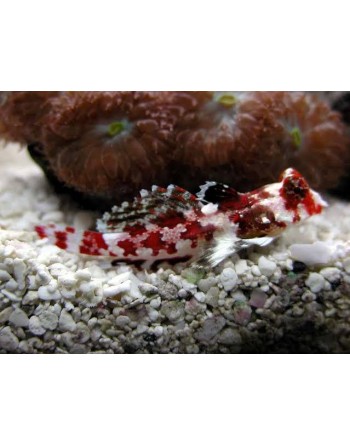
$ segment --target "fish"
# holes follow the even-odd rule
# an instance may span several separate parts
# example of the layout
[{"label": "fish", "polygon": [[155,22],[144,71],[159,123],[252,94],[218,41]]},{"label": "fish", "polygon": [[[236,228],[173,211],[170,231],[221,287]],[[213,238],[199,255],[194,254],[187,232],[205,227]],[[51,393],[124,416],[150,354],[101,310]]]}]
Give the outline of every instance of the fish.
[{"label": "fish", "polygon": [[213,181],[208,181],[200,187],[198,193],[194,194],[176,185],[170,185],[166,188],[154,185],[150,191],[141,190],[139,195],[131,202],[125,202],[106,213],[97,221],[96,230],[78,230],[71,226],[60,226],[53,224],[35,226],[35,230],[40,238],[46,238],[55,245],[70,252],[93,256],[103,256],[112,257],[115,261],[138,264],[148,268],[165,261],[172,263],[177,262],[198,261],[214,268],[234,253],[251,246],[266,246],[274,240],[289,226],[303,221],[313,215],[320,214],[327,205],[319,193],[311,189],[304,177],[295,168],[288,168],[281,175],[278,182],[269,184],[249,192],[241,193],[230,186]]}]

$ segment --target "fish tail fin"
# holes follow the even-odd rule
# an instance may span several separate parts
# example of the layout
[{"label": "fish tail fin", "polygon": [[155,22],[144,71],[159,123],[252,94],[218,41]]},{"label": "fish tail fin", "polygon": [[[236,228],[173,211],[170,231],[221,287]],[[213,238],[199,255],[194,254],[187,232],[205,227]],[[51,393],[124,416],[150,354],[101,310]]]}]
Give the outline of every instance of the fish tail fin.
[{"label": "fish tail fin", "polygon": [[60,226],[53,224],[47,225],[39,225],[34,228],[39,237],[43,239],[46,238],[53,244],[64,250],[75,253],[100,256],[101,255],[109,255],[108,248],[101,233],[92,231],[85,231],[77,230],[73,227],[67,226]]}]

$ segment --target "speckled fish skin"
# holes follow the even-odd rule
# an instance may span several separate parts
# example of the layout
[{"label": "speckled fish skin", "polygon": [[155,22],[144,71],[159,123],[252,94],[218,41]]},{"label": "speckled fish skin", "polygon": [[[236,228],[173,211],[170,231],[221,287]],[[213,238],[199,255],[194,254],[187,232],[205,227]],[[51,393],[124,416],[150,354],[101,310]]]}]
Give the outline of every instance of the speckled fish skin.
[{"label": "speckled fish skin", "polygon": [[252,244],[265,245],[281,233],[287,226],[300,222],[313,215],[320,213],[327,204],[318,193],[310,189],[305,179],[295,170],[290,168],[283,172],[279,183],[274,183],[247,193],[239,193],[228,186],[209,181],[200,188],[200,192],[196,196],[177,186],[172,185],[165,189],[154,185],[151,192],[143,190],[132,203],[125,202],[119,207],[115,207],[100,220],[97,225],[98,231],[79,231],[72,227],[60,227],[53,224],[35,227],[36,231],[41,238],[47,238],[58,247],[73,252],[95,256],[111,256],[122,262],[146,262],[150,266],[153,262],[168,261],[183,261],[202,257],[208,252],[208,263],[214,267],[232,253]]}]

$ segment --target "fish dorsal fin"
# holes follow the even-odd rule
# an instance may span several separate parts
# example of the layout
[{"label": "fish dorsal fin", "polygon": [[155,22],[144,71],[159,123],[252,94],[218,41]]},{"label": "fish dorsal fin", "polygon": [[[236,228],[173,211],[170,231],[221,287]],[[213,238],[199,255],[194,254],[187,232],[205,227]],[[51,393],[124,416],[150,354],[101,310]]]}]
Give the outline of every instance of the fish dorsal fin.
[{"label": "fish dorsal fin", "polygon": [[238,192],[233,188],[229,186],[224,184],[212,181],[208,181],[200,187],[200,191],[196,195],[199,200],[203,202],[208,202],[218,204],[218,210],[238,210],[246,206],[246,195]]},{"label": "fish dorsal fin", "polygon": [[216,204],[218,204],[224,201],[228,201],[237,200],[239,196],[238,192],[234,189],[227,185],[213,181],[207,181],[204,185],[200,186],[200,191],[196,194],[198,198],[202,201],[209,202]]},{"label": "fish dorsal fin", "polygon": [[143,227],[153,225],[168,227],[173,227],[184,221],[187,212],[192,211],[196,213],[200,213],[201,205],[196,196],[185,190],[175,185],[170,185],[166,189],[158,186],[153,186],[151,191],[143,190],[140,192],[140,196],[135,198],[132,202],[125,202],[118,206],[114,206],[111,211],[104,214],[102,218],[97,223],[97,228],[99,232],[121,232],[133,228],[137,229]]}]

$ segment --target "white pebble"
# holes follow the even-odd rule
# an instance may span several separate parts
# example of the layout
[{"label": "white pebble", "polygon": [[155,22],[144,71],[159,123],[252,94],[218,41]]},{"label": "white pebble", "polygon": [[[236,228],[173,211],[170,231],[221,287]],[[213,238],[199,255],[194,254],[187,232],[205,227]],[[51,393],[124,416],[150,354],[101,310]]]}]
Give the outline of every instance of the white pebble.
[{"label": "white pebble", "polygon": [[47,310],[45,310],[41,312],[39,316],[38,315],[41,325],[46,329],[51,330],[55,330],[58,324],[58,316],[54,312]]},{"label": "white pebble", "polygon": [[40,284],[46,285],[52,280],[52,276],[44,269],[38,269],[37,274],[38,280]]},{"label": "white pebble", "polygon": [[32,275],[28,275],[26,279],[27,281],[27,286],[29,290],[35,290],[37,289],[36,280],[35,276],[31,274]]},{"label": "white pebble", "polygon": [[29,323],[29,319],[27,315],[24,311],[19,308],[16,308],[12,313],[9,319],[9,321],[17,327],[27,327]]},{"label": "white pebble", "polygon": [[12,277],[5,285],[5,289],[11,292],[16,291],[18,288],[18,284]]},{"label": "white pebble", "polygon": [[236,292],[231,293],[231,296],[233,300],[233,302],[246,302],[247,300],[247,298],[241,290],[234,291]]},{"label": "white pebble", "polygon": [[51,300],[58,300],[61,298],[61,294],[60,293],[57,289],[55,290],[53,286],[47,285],[49,286],[43,286],[39,287],[38,292],[38,297],[42,300],[46,300],[44,301]]},{"label": "white pebble", "polygon": [[215,287],[211,287],[208,291],[206,295],[206,304],[211,306],[216,307],[218,306],[219,296],[219,292],[220,294],[219,288]]},{"label": "white pebble", "polygon": [[184,289],[184,290],[189,292],[193,291],[197,289],[197,286],[193,283],[191,283],[184,279],[174,274],[170,274],[168,279],[170,283],[174,284],[179,290]]},{"label": "white pebble", "polygon": [[79,341],[79,343],[83,343],[87,342],[90,338],[90,331],[86,324],[82,322],[78,322],[77,324],[77,328],[75,336]]},{"label": "white pebble", "polygon": [[74,307],[73,303],[69,301],[65,301],[64,303],[64,307],[67,311],[68,312],[72,311],[74,308]]},{"label": "white pebble", "polygon": [[94,317],[90,319],[89,320],[87,323],[87,324],[90,329],[94,328],[97,324],[98,321],[96,317]]},{"label": "white pebble", "polygon": [[90,281],[92,276],[90,270],[86,268],[87,269],[82,269],[77,271],[74,276],[75,276],[76,279],[80,281]]},{"label": "white pebble", "polygon": [[91,318],[92,312],[89,308],[84,308],[82,311],[81,319],[86,322]]},{"label": "white pebble", "polygon": [[71,348],[73,346],[74,342],[72,333],[68,332],[66,332],[62,334],[61,338],[65,345],[69,348]]},{"label": "white pebble", "polygon": [[249,268],[247,264],[247,260],[243,259],[239,259],[235,264],[235,270],[238,275],[241,275],[245,273]]},{"label": "white pebble", "polygon": [[81,311],[79,307],[75,307],[72,312],[72,316],[76,323],[77,322],[80,320],[81,316]]},{"label": "white pebble", "polygon": [[123,293],[129,292],[131,288],[131,282],[132,281],[128,280],[118,285],[111,286],[103,289],[103,293],[104,297],[109,298],[111,298]]},{"label": "white pebble", "polygon": [[13,269],[14,277],[16,280],[18,284],[18,288],[22,291],[25,287],[25,278],[26,266],[22,259],[14,259]]},{"label": "white pebble", "polygon": [[321,268],[320,274],[326,279],[331,282],[335,282],[340,279],[341,275],[341,274],[338,268],[331,267],[327,267],[322,269]]},{"label": "white pebble", "polygon": [[58,316],[59,316],[62,310],[62,308],[60,304],[59,303],[55,303],[52,307],[49,308],[52,308],[52,312],[56,314]]},{"label": "white pebble", "polygon": [[112,286],[116,286],[121,284],[129,280],[130,282],[133,275],[134,276],[131,272],[128,271],[117,275],[108,281],[108,284]]},{"label": "white pebble", "polygon": [[268,259],[264,256],[261,256],[258,261],[258,265],[260,270],[262,274],[268,277],[269,277],[273,274],[276,269],[276,263]]},{"label": "white pebble", "polygon": [[159,312],[153,308],[150,307],[148,310],[148,315],[151,322],[153,322],[157,321],[159,316]]},{"label": "white pebble", "polygon": [[215,277],[207,277],[209,278],[204,278],[199,280],[198,283],[198,289],[203,292],[206,293],[208,292],[210,288],[214,287],[216,285],[217,281]]},{"label": "white pebble", "polygon": [[345,270],[349,275],[350,273],[350,257],[348,257],[344,259],[343,264]]},{"label": "white pebble", "polygon": [[194,294],[194,297],[197,301],[202,303],[205,302],[206,298],[206,295],[202,292],[198,292]]},{"label": "white pebble", "polygon": [[68,331],[72,332],[74,331],[76,327],[76,323],[73,319],[70,313],[68,313],[64,308],[61,312],[59,319],[59,326],[60,330],[65,332]]},{"label": "white pebble", "polygon": [[5,327],[1,329],[0,334],[0,348],[9,351],[14,352],[17,348],[19,344],[19,341],[17,337],[12,332],[10,327]]},{"label": "white pebble", "polygon": [[159,337],[163,335],[164,329],[163,327],[159,325],[160,326],[157,326],[154,328],[154,332],[155,336]]},{"label": "white pebble", "polygon": [[63,275],[58,278],[58,284],[67,288],[71,288],[75,286],[77,282],[77,279],[73,273],[68,273],[64,275]]},{"label": "white pebble", "polygon": [[65,265],[58,263],[54,263],[49,266],[49,268],[50,274],[57,279],[58,278],[67,273],[67,269]]},{"label": "white pebble", "polygon": [[234,269],[230,268],[225,268],[220,275],[220,280],[225,290],[226,291],[230,291],[236,286],[238,279],[238,277]]},{"label": "white pebble", "polygon": [[5,282],[10,280],[11,279],[11,275],[6,271],[4,270],[0,270],[0,282]]},{"label": "white pebble", "polygon": [[9,245],[5,247],[3,255],[5,256],[3,257],[9,257],[15,252],[15,248],[13,246]]},{"label": "white pebble", "polygon": [[286,259],[285,264],[286,269],[290,271],[293,271],[293,260],[291,258],[287,258],[289,259]]},{"label": "white pebble", "polygon": [[2,324],[8,321],[13,311],[14,311],[12,307],[6,307],[5,309],[0,312],[0,324]]},{"label": "white pebble", "polygon": [[142,283],[138,285],[140,291],[145,294],[156,294],[158,290],[159,289],[155,286],[151,284],[147,283]]},{"label": "white pebble", "polygon": [[28,305],[32,304],[38,300],[38,295],[36,291],[28,291],[25,295],[22,300],[22,305]]},{"label": "white pebble", "polygon": [[20,302],[21,299],[17,295],[6,289],[3,289],[1,293],[11,301],[14,302]]},{"label": "white pebble", "polygon": [[326,243],[321,241],[317,241],[311,244],[294,244],[289,247],[292,257],[296,260],[301,261],[307,265],[326,264],[330,262],[332,254],[330,246]]},{"label": "white pebble", "polygon": [[117,326],[122,328],[130,324],[130,318],[127,316],[121,315],[116,318],[116,324]]},{"label": "white pebble", "polygon": [[152,308],[157,309],[161,306],[161,300],[160,296],[157,297],[151,300],[150,305]]},{"label": "white pebble", "polygon": [[94,343],[95,342],[102,336],[102,332],[99,328],[96,328],[92,329],[90,335],[91,335],[91,339]]},{"label": "white pebble", "polygon": [[32,316],[29,320],[29,330],[35,335],[39,336],[45,333],[46,329],[42,326],[40,320],[38,316]]},{"label": "white pebble", "polygon": [[27,340],[22,340],[24,341],[20,341],[18,347],[21,352],[25,353],[29,353],[29,345]]},{"label": "white pebble", "polygon": [[257,265],[253,265],[251,268],[251,273],[254,275],[259,277],[260,275],[261,277],[261,272],[258,266]]},{"label": "white pebble", "polygon": [[310,289],[313,293],[317,293],[321,291],[324,287],[325,283],[325,279],[324,278],[321,274],[313,272],[311,272],[305,282],[305,283]]},{"label": "white pebble", "polygon": [[138,335],[145,333],[148,329],[149,328],[145,325],[141,324],[139,324],[136,329],[135,332]]}]

